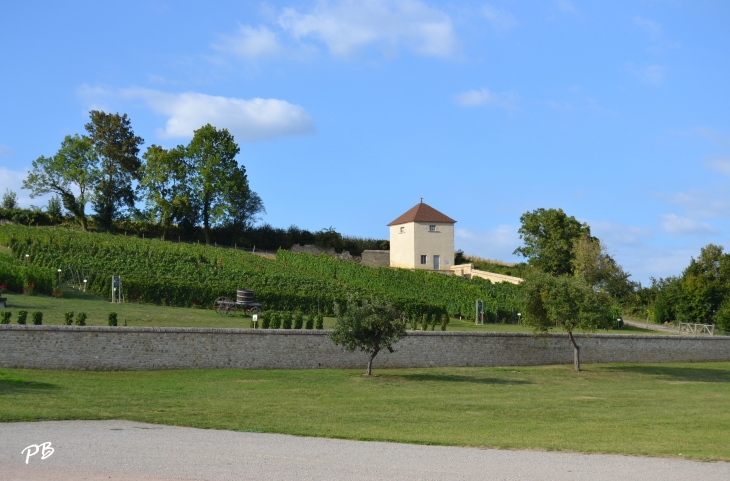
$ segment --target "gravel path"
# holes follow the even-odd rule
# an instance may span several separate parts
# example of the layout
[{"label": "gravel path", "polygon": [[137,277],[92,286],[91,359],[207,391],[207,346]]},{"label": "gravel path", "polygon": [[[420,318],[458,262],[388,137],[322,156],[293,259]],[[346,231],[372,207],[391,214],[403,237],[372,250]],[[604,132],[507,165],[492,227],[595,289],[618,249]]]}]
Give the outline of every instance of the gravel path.
[{"label": "gravel path", "polygon": [[[699,479],[706,481],[730,479],[730,464],[697,462],[673,459],[531,451],[517,451],[352,441],[282,435],[209,430],[154,425],[125,421],[59,421],[49,422],[0,424],[0,478],[6,481],[117,480],[134,481],[205,480],[369,480],[380,479],[417,480],[623,480],[662,481]],[[27,445],[51,442],[54,453],[43,461],[40,453],[27,459],[21,452]]]},{"label": "gravel path", "polygon": [[630,326],[645,329],[652,330],[664,333],[677,335],[678,331],[677,328],[672,328],[662,325],[626,319],[624,319],[624,323]]}]

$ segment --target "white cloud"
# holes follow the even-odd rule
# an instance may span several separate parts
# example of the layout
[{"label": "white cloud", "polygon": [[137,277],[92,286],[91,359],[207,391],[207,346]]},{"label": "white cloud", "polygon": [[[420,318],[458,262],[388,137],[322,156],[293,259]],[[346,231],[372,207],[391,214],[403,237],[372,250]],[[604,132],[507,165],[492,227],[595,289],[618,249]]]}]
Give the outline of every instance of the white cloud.
[{"label": "white cloud", "polygon": [[726,176],[730,177],[730,156],[712,156],[706,163],[707,168],[714,171],[722,174]]},{"label": "white cloud", "polygon": [[660,223],[667,234],[674,237],[689,236],[697,236],[717,233],[717,229],[705,222],[698,221],[687,217],[683,217],[672,214],[668,214],[660,216]]},{"label": "white cloud", "polygon": [[482,13],[487,20],[489,21],[493,28],[499,31],[506,31],[516,26],[517,22],[515,16],[504,10],[488,5],[484,5],[482,8]]},{"label": "white cloud", "polygon": [[279,137],[311,134],[315,132],[315,125],[313,120],[303,107],[295,105],[283,100],[255,98],[248,100],[230,97],[214,96],[193,92],[175,94],[149,89],[135,88],[108,90],[97,87],[81,89],[80,94],[92,101],[101,98],[126,100],[141,99],[155,112],[168,117],[165,127],[158,132],[164,138],[191,137],[194,131],[207,123],[229,130],[239,142],[251,142]]},{"label": "white cloud", "polygon": [[486,231],[482,230],[475,230],[467,228],[455,228],[455,247],[464,251],[465,253],[485,258],[500,260],[507,262],[520,262],[524,260],[513,255],[513,251],[522,244],[517,231],[519,226],[507,225],[499,225],[495,229]]},{"label": "white cloud", "polygon": [[428,56],[447,57],[453,55],[457,49],[457,43],[451,19],[448,15],[438,10],[430,8],[417,0],[375,0],[363,1],[346,0],[337,2],[320,2],[306,14],[293,8],[284,8],[278,19],[279,26],[293,38],[300,41],[306,39],[315,39],[325,44],[333,55],[340,57],[350,57],[358,51],[370,45],[384,46],[386,50],[393,50],[402,45],[422,55]]},{"label": "white cloud", "polygon": [[518,110],[516,103],[518,96],[512,92],[495,93],[485,89],[467,91],[457,95],[456,102],[460,105],[465,107],[488,106],[495,106],[510,110]]},{"label": "white cloud", "polygon": [[637,16],[633,19],[635,24],[647,33],[650,38],[655,40],[659,38],[662,34],[662,25],[654,21]]},{"label": "white cloud", "polygon": [[626,70],[644,82],[656,85],[662,84],[666,76],[667,68],[663,66],[655,64],[640,66],[636,66],[630,63],[626,63]]},{"label": "white cloud", "polygon": [[683,207],[688,216],[694,218],[725,218],[730,217],[730,200],[726,185],[709,185],[704,190],[692,189],[682,192],[674,194],[657,196],[660,200]]},{"label": "white cloud", "polygon": [[252,59],[262,57],[273,57],[279,55],[283,50],[275,32],[265,26],[259,26],[257,29],[243,24],[235,35],[221,37],[221,43],[213,46],[218,50],[230,53],[236,56],[247,59]]},{"label": "white cloud", "polygon": [[10,156],[14,154],[14,150],[9,147],[5,145],[1,144],[0,145],[0,156]]}]

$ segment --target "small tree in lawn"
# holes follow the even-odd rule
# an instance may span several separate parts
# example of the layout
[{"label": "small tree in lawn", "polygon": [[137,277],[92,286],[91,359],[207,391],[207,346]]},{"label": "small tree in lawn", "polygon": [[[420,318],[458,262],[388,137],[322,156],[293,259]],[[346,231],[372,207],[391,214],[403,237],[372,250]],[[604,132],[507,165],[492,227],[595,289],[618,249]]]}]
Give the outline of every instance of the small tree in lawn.
[{"label": "small tree in lawn", "polygon": [[349,296],[345,310],[335,303],[336,325],[330,337],[336,344],[344,346],[348,351],[361,350],[369,355],[366,376],[372,375],[372,361],[383,348],[394,353],[393,345],[406,335],[406,322],[401,312],[388,302],[375,299],[371,301],[363,300],[360,306],[354,298]]},{"label": "small tree in lawn", "polygon": [[566,332],[573,347],[574,355],[574,367],[576,371],[580,371],[580,348],[577,344],[573,335],[574,330],[594,330],[600,325],[606,323],[611,315],[611,298],[606,294],[592,290],[582,277],[562,276],[555,277],[541,272],[535,272],[526,278],[522,285],[525,299],[525,314],[523,323],[531,327],[537,333],[546,333],[555,328],[561,328]]}]

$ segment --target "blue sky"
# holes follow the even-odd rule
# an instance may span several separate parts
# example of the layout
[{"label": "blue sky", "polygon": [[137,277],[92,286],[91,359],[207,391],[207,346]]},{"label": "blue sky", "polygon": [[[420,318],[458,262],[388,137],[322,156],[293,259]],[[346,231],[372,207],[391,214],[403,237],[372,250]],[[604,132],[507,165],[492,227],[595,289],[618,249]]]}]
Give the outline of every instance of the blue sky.
[{"label": "blue sky", "polygon": [[637,281],[677,274],[710,242],[728,246],[730,228],[730,3],[719,1],[506,1],[449,3],[410,1],[250,2],[4,2],[0,10],[0,190],[16,189],[23,205],[44,204],[18,188],[34,158],[55,153],[66,134],[81,133],[91,108],[129,114],[136,133],[149,144],[172,146],[189,141],[193,130],[208,122],[231,131],[241,146],[240,159],[267,208],[266,222],[283,227],[293,224],[314,230],[332,226],[345,234],[386,238],[386,224],[423,199],[457,221],[456,247],[486,258],[514,260],[520,214],[539,207],[559,208],[587,223]]}]

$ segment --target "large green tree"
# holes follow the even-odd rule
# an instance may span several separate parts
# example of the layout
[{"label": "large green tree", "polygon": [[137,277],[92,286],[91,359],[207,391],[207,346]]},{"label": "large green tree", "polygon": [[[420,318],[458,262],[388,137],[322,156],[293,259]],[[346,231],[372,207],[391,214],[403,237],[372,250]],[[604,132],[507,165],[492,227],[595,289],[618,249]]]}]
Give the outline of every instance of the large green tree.
[{"label": "large green tree", "polygon": [[565,331],[573,348],[574,356],[574,369],[580,372],[580,349],[573,334],[577,330],[591,331],[610,322],[613,317],[612,301],[607,294],[593,290],[586,282],[584,278],[566,275],[552,276],[543,272],[536,271],[527,276],[522,284],[524,299],[524,310],[523,323],[529,326],[537,333],[545,333],[557,328]]},{"label": "large green tree", "polygon": [[236,236],[240,236],[259,219],[259,214],[265,213],[264,203],[258,194],[250,189],[244,166],[238,166],[233,172],[227,186],[226,198],[227,210],[227,221],[233,230]]},{"label": "large green tree", "polygon": [[371,301],[365,300],[358,302],[350,296],[345,307],[335,304],[335,311],[337,318],[335,327],[330,336],[333,341],[351,351],[359,350],[365,352],[368,356],[366,375],[370,376],[372,372],[372,364],[374,359],[380,351],[386,349],[390,352],[394,352],[393,345],[406,335],[406,321],[402,313],[388,302],[376,299]]},{"label": "large green tree", "polygon": [[99,168],[99,179],[95,187],[95,197],[93,203],[97,221],[99,226],[107,230],[111,228],[113,221],[119,216],[121,209],[134,207],[135,199],[133,181],[139,180],[139,173],[141,162],[138,156],[140,146],[145,142],[142,138],[135,135],[131,126],[131,122],[127,115],[109,114],[102,111],[91,110],[90,115],[90,122],[85,125],[88,136],[95,149],[100,161]]},{"label": "large green tree", "polygon": [[622,268],[608,252],[604,243],[598,239],[588,235],[584,235],[573,241],[571,264],[574,276],[582,276],[592,288],[606,292],[615,299],[620,300],[625,299],[634,292],[636,285],[629,281],[630,274],[626,272]]},{"label": "large green tree", "polygon": [[541,208],[525,213],[520,217],[521,226],[518,231],[525,246],[515,249],[514,254],[520,255],[528,259],[529,264],[549,274],[556,275],[571,274],[573,269],[571,264],[574,258],[573,249],[573,244],[575,240],[583,236],[590,236],[590,229],[587,224],[578,222],[573,216],[567,216],[562,209],[548,209]]},{"label": "large green tree", "polygon": [[162,229],[162,239],[164,240],[169,229],[174,221],[182,219],[189,215],[192,208],[191,201],[192,195],[189,184],[190,167],[186,154],[186,148],[181,146],[168,150],[156,145],[151,145],[143,156],[145,162],[140,171],[139,191],[145,200],[150,216],[157,221]]},{"label": "large green tree", "polygon": [[226,129],[217,129],[208,123],[194,132],[194,136],[187,148],[193,174],[191,179],[204,230],[206,245],[211,243],[210,229],[213,224],[225,220],[228,206],[228,195],[232,190],[231,183],[237,181],[242,181],[238,165],[235,159],[240,150],[233,137]]},{"label": "large green tree", "polygon": [[98,156],[89,138],[76,135],[65,137],[59,150],[53,157],[46,157],[42,156],[32,162],[32,169],[23,184],[23,188],[31,191],[31,198],[51,193],[58,194],[64,206],[80,224],[84,231],[88,228],[85,207],[87,203],[93,195],[93,190],[99,181]]}]

